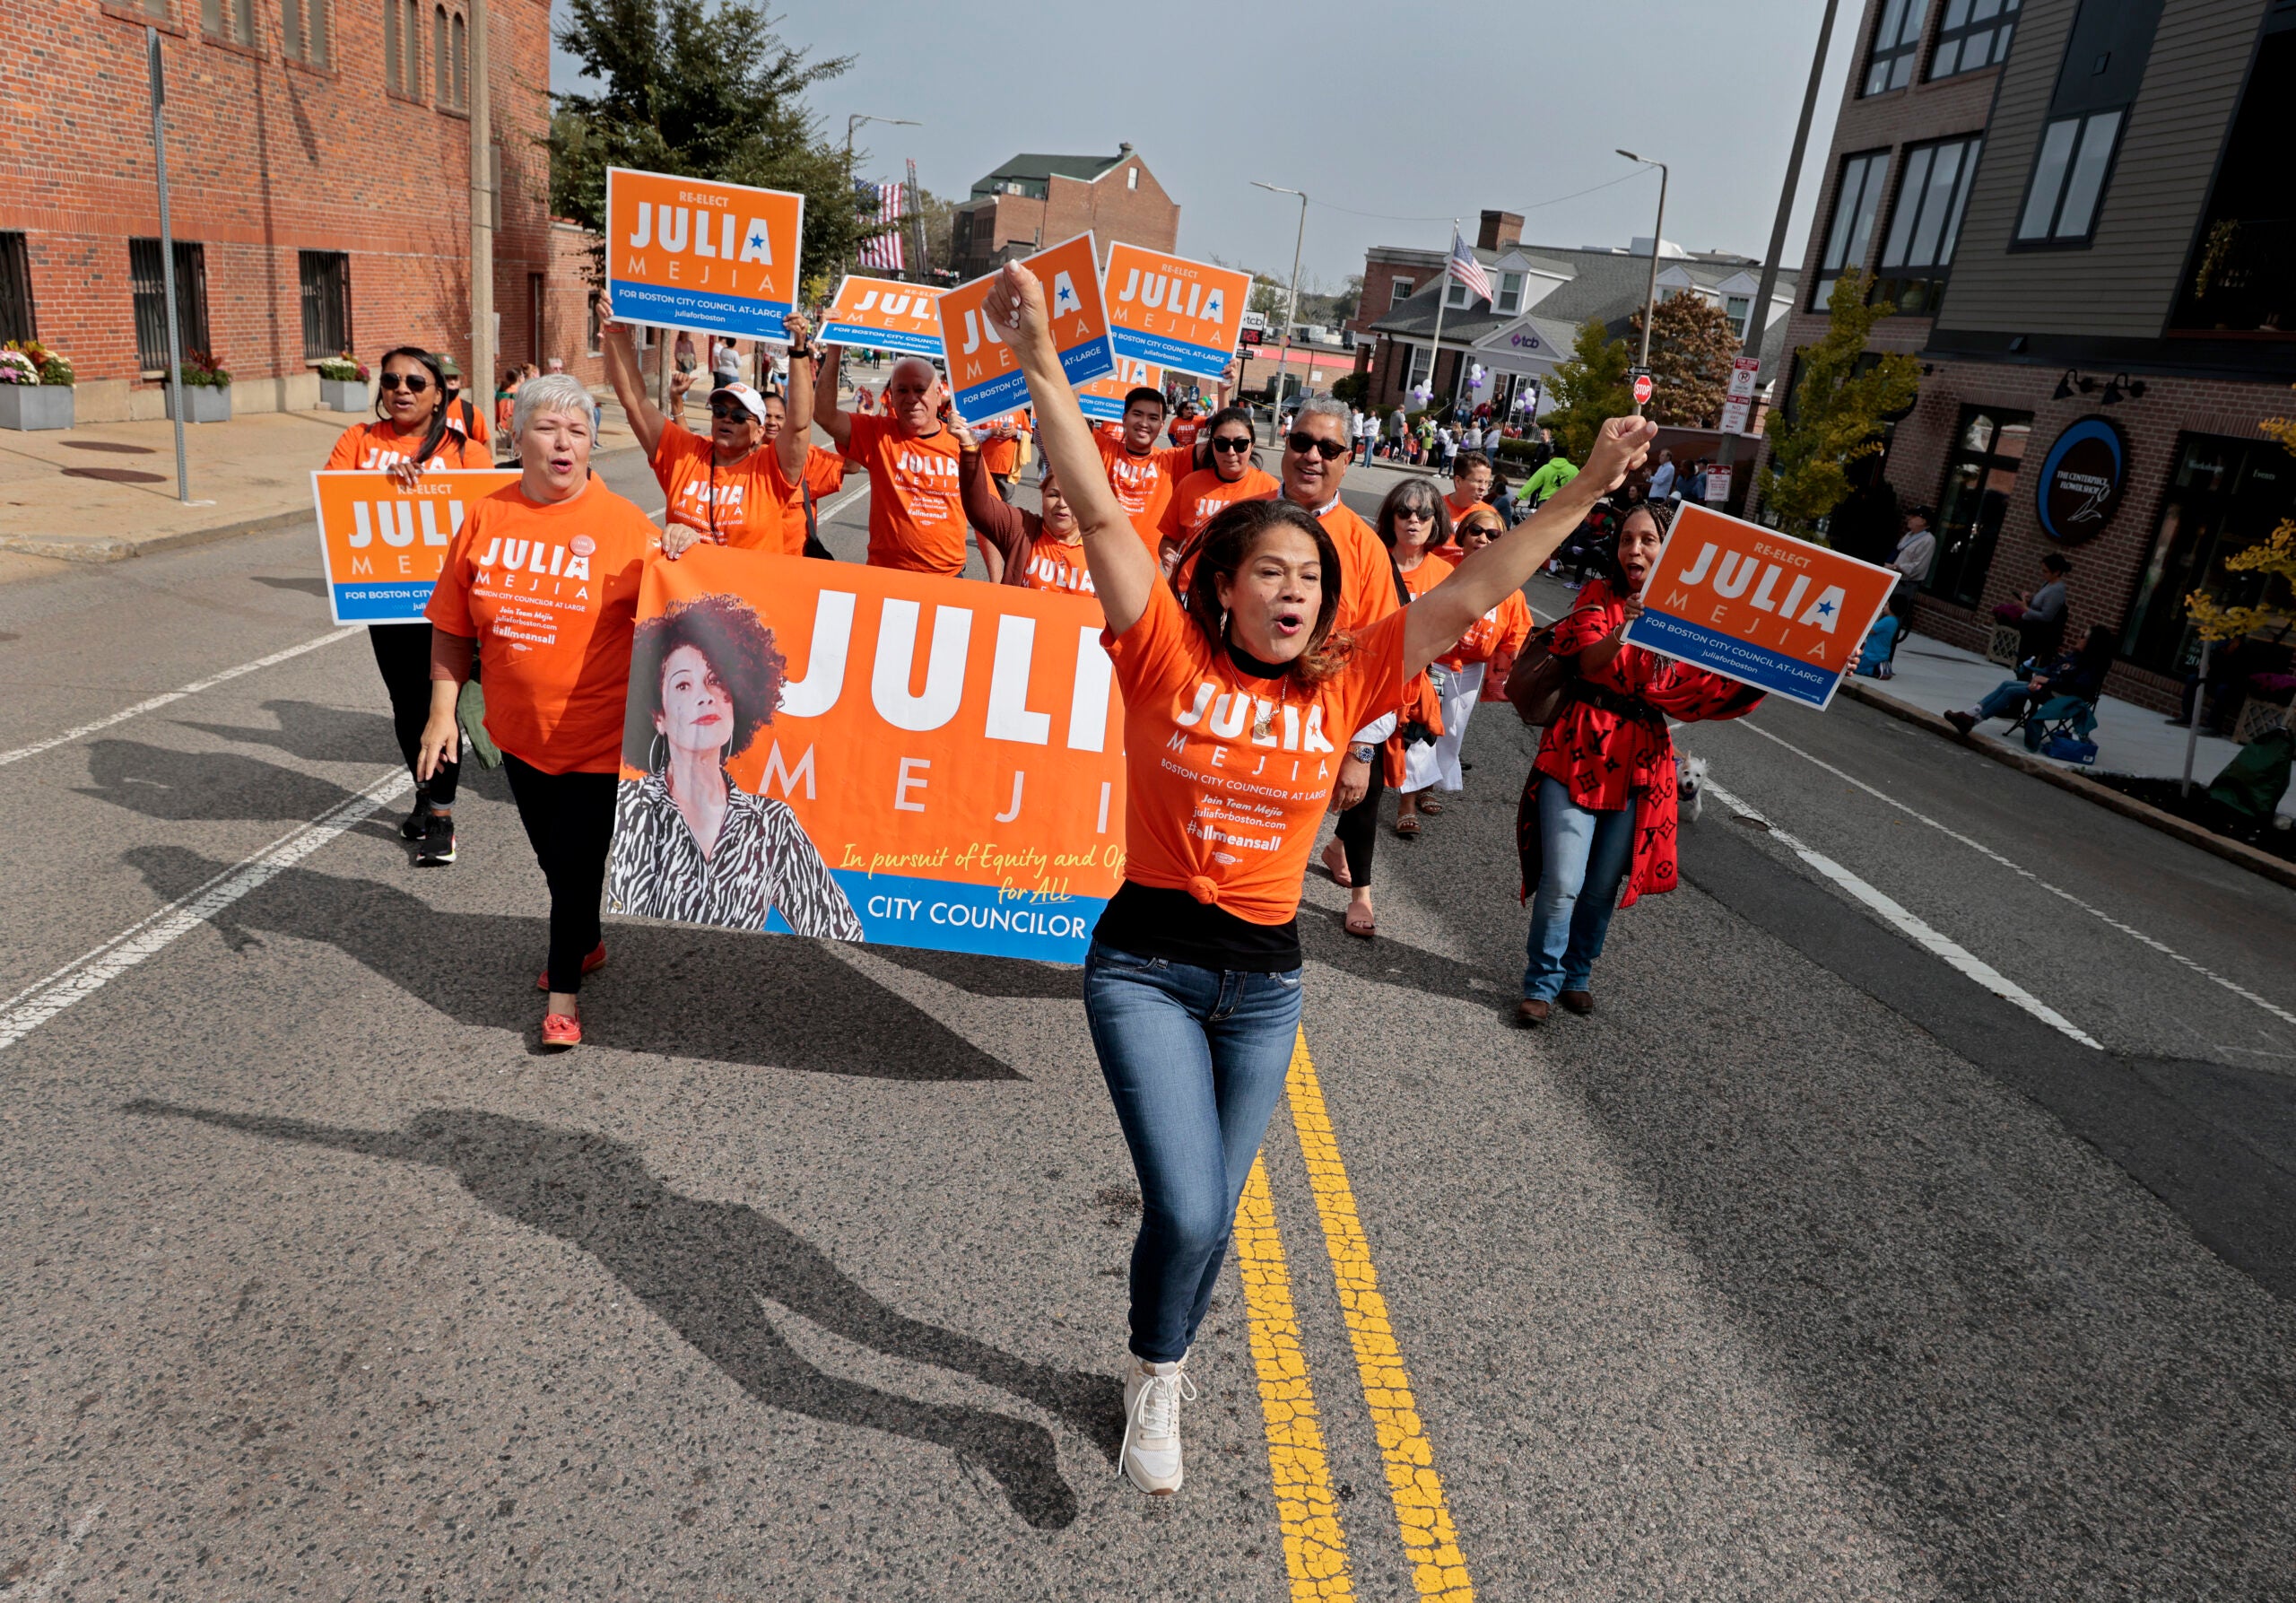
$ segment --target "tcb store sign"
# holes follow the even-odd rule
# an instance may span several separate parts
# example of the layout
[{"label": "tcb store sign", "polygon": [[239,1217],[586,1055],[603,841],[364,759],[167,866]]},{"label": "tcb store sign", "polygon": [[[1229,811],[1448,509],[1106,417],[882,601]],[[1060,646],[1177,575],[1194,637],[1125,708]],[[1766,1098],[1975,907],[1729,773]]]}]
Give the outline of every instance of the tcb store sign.
[{"label": "tcb store sign", "polygon": [[2078,544],[2098,534],[2110,523],[2128,475],[2128,449],[2119,425],[2104,416],[2092,414],[2069,424],[2046,453],[2036,484],[2037,511],[2041,528],[2058,544]]}]

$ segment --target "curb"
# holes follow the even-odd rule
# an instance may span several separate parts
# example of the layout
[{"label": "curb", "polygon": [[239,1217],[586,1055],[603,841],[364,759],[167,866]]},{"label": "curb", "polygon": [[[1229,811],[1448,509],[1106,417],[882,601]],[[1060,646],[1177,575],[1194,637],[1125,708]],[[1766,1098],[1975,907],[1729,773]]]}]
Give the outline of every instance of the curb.
[{"label": "curb", "polygon": [[269,515],[234,523],[166,533],[135,540],[109,536],[91,539],[38,536],[0,535],[0,550],[53,559],[92,564],[122,561],[245,536],[274,532],[309,524],[312,515],[307,507]]},{"label": "curb", "polygon": [[1867,684],[1845,677],[1839,693],[1884,713],[1935,733],[1967,749],[2043,780],[2282,884],[2296,889],[2296,865],[2222,836],[2041,759],[1990,740],[1966,740],[1942,717],[1889,696]]}]

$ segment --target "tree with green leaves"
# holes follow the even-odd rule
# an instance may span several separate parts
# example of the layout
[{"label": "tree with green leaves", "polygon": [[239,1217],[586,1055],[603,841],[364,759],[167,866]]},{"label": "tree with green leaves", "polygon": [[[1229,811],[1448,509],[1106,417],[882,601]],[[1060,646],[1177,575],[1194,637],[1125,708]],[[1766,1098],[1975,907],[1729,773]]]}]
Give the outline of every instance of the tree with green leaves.
[{"label": "tree with green leaves", "polygon": [[1848,463],[1878,451],[1884,417],[1910,405],[1918,394],[1920,365],[1909,354],[1870,353],[1866,347],[1874,324],[1895,310],[1891,301],[1869,301],[1871,275],[1845,274],[1836,281],[1829,302],[1829,329],[1814,344],[1796,349],[1796,382],[1787,407],[1773,410],[1764,430],[1770,440],[1770,474],[1761,499],[1787,533],[1814,540],[1816,521],[1829,515],[1848,493]]},{"label": "tree with green leaves", "polygon": [[1559,449],[1572,462],[1585,461],[1604,420],[1631,413],[1633,405],[1628,375],[1633,362],[1625,340],[1608,338],[1601,319],[1591,319],[1580,328],[1570,356],[1556,365],[1546,389],[1553,405],[1539,421],[1552,431]]},{"label": "tree with green leaves", "polygon": [[879,225],[857,203],[842,148],[823,140],[803,99],[807,89],[845,73],[851,57],[816,59],[780,40],[761,0],[571,0],[557,40],[602,87],[601,92],[558,94],[550,139],[552,212],[603,234],[606,168],[620,166],[802,193],[805,199],[800,277],[808,286],[826,286],[829,276]]},{"label": "tree with green leaves", "polygon": [[[1692,292],[1674,294],[1657,303],[1653,317],[1649,362],[1655,389],[1647,414],[1664,425],[1695,428],[1710,428],[1718,423],[1735,356],[1742,346],[1726,314],[1718,307]],[[1639,309],[1631,321],[1631,337],[1639,341],[1642,319]]]}]

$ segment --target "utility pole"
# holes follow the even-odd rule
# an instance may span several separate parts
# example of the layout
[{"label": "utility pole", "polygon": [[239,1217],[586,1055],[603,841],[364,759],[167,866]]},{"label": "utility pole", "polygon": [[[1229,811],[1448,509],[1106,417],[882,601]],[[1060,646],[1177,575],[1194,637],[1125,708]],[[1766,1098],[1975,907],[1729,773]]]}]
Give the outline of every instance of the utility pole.
[{"label": "utility pole", "polygon": [[[1642,324],[1639,369],[1647,374],[1649,367],[1649,355],[1655,311],[1655,292],[1663,235],[1664,214],[1669,172],[1665,163],[1646,159],[1621,148],[1614,152],[1639,164],[1657,167],[1662,175]],[[1636,411],[1639,416],[1640,407],[1638,404]]]},{"label": "utility pole", "polygon": [[188,487],[177,288],[174,273],[164,136],[165,90],[161,51],[158,30],[147,25],[147,56],[160,217],[160,252],[161,257],[170,404],[178,470],[179,502],[187,506],[193,504]]},{"label": "utility pole", "polygon": [[[868,114],[849,114],[844,146],[846,183],[848,196],[854,192],[854,140],[857,126],[874,122],[891,126],[921,126],[922,123],[912,119],[883,118]],[[849,259],[840,256],[839,280],[849,271]]]},{"label": "utility pole", "polygon": [[1279,353],[1279,367],[1275,380],[1271,419],[1272,434],[1282,417],[1290,345],[1296,315],[1298,284],[1309,197],[1304,192],[1253,180],[1254,186],[1274,193],[1296,196],[1300,203],[1300,207],[1285,320]]},{"label": "utility pole", "polygon": [[[496,186],[491,152],[488,0],[469,0],[470,134],[471,311],[470,360],[465,383],[465,394],[477,396],[474,406],[491,406],[496,383],[493,287],[493,211]],[[539,367],[544,356],[537,350],[533,358]]]},{"label": "utility pole", "polygon": [[[1815,108],[1825,67],[1839,0],[1826,0],[1816,45],[1757,293],[1749,313],[1747,333],[1742,344],[1743,355],[1760,361],[1770,311]],[[1718,444],[1718,465],[1728,470],[1735,462],[1738,435],[1726,431]],[[1752,485],[1739,501],[1742,507],[1750,504]],[[1758,395],[1749,407],[1749,424],[1759,398]]]}]

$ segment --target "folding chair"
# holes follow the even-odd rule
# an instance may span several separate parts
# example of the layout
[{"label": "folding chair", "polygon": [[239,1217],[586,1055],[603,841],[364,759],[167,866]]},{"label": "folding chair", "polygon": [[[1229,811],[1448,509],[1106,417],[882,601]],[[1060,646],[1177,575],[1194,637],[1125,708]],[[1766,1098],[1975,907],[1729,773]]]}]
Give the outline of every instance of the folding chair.
[{"label": "folding chair", "polygon": [[2067,695],[2051,698],[2028,714],[2022,724],[2024,744],[2028,750],[2056,759],[2084,765],[2094,765],[2099,749],[2091,736],[2098,725],[2094,703],[2078,697]]}]

